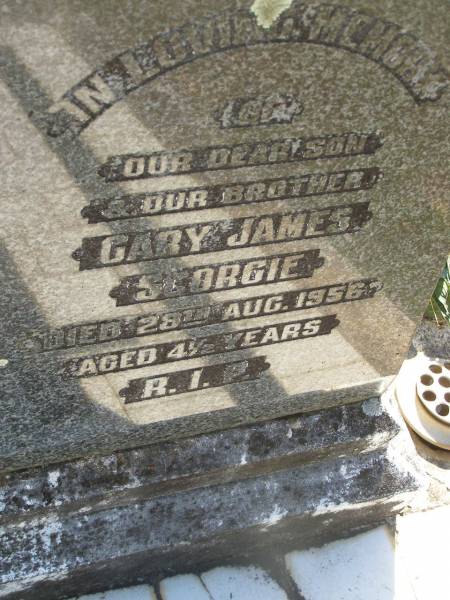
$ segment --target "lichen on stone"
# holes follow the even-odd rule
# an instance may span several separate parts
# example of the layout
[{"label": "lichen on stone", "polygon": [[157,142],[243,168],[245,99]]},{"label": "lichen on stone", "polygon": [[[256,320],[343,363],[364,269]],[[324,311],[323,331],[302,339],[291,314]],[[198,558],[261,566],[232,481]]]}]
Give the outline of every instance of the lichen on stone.
[{"label": "lichen on stone", "polygon": [[256,17],[259,26],[268,29],[280,15],[283,12],[291,6],[293,0],[255,0],[250,9]]}]

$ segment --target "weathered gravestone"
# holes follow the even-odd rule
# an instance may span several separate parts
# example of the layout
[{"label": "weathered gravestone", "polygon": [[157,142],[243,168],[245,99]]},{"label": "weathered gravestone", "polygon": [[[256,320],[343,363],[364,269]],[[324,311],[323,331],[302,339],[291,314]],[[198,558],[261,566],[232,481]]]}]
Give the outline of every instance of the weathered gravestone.
[{"label": "weathered gravestone", "polygon": [[343,0],[338,4],[294,1],[272,15],[269,3],[194,1],[72,2],[57,8],[48,0],[32,0],[24,4],[6,0],[2,3],[0,80],[3,122],[1,342],[2,430],[1,466],[10,470],[113,451],[356,402],[379,395],[399,369],[448,250],[448,77],[444,53],[449,21],[446,0],[425,4],[412,0],[399,3]]}]

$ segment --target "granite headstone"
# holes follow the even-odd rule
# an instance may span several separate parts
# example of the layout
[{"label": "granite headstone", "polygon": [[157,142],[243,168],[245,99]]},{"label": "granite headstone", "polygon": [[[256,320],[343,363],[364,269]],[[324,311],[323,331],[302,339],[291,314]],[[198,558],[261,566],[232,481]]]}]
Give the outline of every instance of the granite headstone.
[{"label": "granite headstone", "polygon": [[449,23],[447,2],[341,0],[339,4],[315,2],[270,2],[197,0],[64,2],[56,9],[51,0],[3,1],[1,7],[0,94],[2,109],[2,268],[0,374],[2,405],[1,468],[9,469],[123,448],[356,401],[379,394],[398,371],[448,251],[449,199],[448,176],[448,73],[444,55]]}]

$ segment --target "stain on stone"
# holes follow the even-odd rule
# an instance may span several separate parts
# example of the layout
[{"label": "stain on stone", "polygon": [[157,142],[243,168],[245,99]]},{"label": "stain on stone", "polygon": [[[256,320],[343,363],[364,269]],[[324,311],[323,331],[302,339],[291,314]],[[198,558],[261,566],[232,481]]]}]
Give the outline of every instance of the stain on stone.
[{"label": "stain on stone", "polygon": [[255,432],[250,436],[248,445],[248,449],[251,454],[258,456],[267,456],[274,447],[274,443],[271,439],[260,432]]}]

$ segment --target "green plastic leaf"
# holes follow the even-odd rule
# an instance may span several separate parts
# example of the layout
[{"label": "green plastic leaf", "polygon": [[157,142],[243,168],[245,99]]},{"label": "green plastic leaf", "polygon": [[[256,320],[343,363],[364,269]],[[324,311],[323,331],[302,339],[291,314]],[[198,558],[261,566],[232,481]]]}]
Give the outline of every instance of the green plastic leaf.
[{"label": "green plastic leaf", "polygon": [[441,324],[446,323],[450,326],[450,255],[447,260],[441,276],[438,281],[435,289],[430,299],[430,302],[424,314],[425,318],[434,320]]}]

